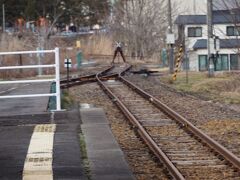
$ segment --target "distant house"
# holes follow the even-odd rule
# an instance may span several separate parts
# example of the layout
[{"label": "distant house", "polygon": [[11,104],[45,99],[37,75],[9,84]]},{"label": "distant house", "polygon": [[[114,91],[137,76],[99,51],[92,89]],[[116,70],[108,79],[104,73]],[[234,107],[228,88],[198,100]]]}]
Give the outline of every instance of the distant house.
[{"label": "distant house", "polygon": [[[239,58],[240,48],[240,14],[233,11],[223,10],[213,11],[213,34],[219,37],[220,43],[219,57],[215,59],[214,67],[216,71],[223,71],[240,70],[240,62]],[[188,52],[189,56],[189,62],[190,70],[197,71],[206,71],[208,68],[208,61],[207,56],[208,52],[207,47],[207,15],[179,15],[175,21],[178,31],[178,43],[182,43],[184,47]]]},{"label": "distant house", "polygon": [[[171,0],[172,4],[173,15],[175,19],[176,14],[177,15],[187,15],[202,14],[206,14],[207,10],[207,0]],[[169,1],[164,1],[167,2]]]}]

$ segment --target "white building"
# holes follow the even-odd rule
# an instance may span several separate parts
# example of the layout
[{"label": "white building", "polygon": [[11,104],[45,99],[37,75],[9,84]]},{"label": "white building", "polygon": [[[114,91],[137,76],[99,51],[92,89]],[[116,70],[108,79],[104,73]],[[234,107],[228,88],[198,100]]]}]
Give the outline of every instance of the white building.
[{"label": "white building", "polygon": [[[207,0],[171,0],[173,10],[173,14],[178,15],[206,15],[207,13]],[[233,8],[239,7],[240,3],[239,0],[213,0],[213,10],[225,10]]]},{"label": "white building", "polygon": [[171,0],[172,7],[174,16],[179,15],[189,15],[202,14],[206,14],[207,10],[206,8],[207,6],[207,0]]},{"label": "white building", "polygon": [[[238,56],[240,48],[240,40],[237,35],[240,35],[240,25],[235,26],[240,22],[240,14],[233,11],[225,11],[214,11],[213,14],[213,34],[219,37],[220,41],[220,49],[218,53],[220,57],[215,58],[214,65],[216,71],[221,71],[240,70],[240,62]],[[207,47],[207,24],[206,15],[181,15],[176,18],[175,24],[178,30],[178,43],[182,43],[187,51],[189,52],[189,60],[190,70],[195,71],[206,71],[208,68],[208,61],[207,56],[208,52]]]}]

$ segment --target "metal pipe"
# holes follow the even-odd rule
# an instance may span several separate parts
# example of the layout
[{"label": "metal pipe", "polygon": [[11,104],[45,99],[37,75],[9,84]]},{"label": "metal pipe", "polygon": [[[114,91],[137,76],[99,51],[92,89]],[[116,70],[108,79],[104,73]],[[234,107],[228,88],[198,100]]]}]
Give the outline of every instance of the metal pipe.
[{"label": "metal pipe", "polygon": [[34,65],[20,66],[10,66],[0,67],[0,70],[4,70],[19,69],[27,69],[42,68],[54,68],[55,66],[55,64],[51,64],[49,65]]},{"label": "metal pipe", "polygon": [[19,95],[5,96],[1,96],[1,98],[12,98],[31,97],[35,97],[52,96],[56,96],[56,102],[57,100],[56,106],[56,110],[61,110],[60,85],[60,67],[59,48],[55,48],[55,50],[50,50],[32,51],[28,51],[8,52],[1,52],[0,55],[10,55],[21,54],[19,55],[26,54],[30,54],[49,53],[55,53],[55,65],[51,64],[47,65],[36,65],[18,66],[14,66],[0,67],[0,70],[19,69],[38,68],[51,68],[55,67],[55,79],[48,79],[28,80],[24,80],[6,81],[0,81],[0,84],[10,84],[29,83],[33,83],[52,82],[56,82],[56,93],[49,94],[45,94],[25,95]]},{"label": "metal pipe", "polygon": [[55,79],[42,79],[38,80],[24,80],[10,81],[0,81],[0,84],[16,84],[31,83],[35,83],[50,82],[54,82],[57,80]]},{"label": "metal pipe", "polygon": [[0,99],[6,99],[21,98],[26,98],[41,97],[47,97],[56,96],[56,94],[54,93],[50,94],[38,94],[24,95],[18,95],[4,96],[0,96]]},{"label": "metal pipe", "polygon": [[59,48],[55,48],[55,59],[56,69],[55,73],[56,77],[55,82],[56,80],[56,103],[57,101],[56,106],[57,106],[56,109],[57,111],[61,110],[61,99],[60,94],[61,96],[60,83],[60,61],[59,52]]},{"label": "metal pipe", "polygon": [[45,53],[53,53],[56,51],[52,50],[43,50],[39,51],[23,51],[9,52],[0,52],[0,55],[10,55],[25,54],[30,54]]}]

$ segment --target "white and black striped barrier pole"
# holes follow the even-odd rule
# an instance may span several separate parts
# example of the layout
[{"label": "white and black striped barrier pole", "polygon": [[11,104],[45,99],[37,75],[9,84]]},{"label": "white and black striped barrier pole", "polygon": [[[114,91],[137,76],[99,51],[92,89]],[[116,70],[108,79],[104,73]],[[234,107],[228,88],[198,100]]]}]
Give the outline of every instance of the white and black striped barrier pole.
[{"label": "white and black striped barrier pole", "polygon": [[69,87],[69,68],[73,67],[72,66],[72,62],[71,59],[67,58],[64,60],[64,67],[67,68],[67,87]]}]

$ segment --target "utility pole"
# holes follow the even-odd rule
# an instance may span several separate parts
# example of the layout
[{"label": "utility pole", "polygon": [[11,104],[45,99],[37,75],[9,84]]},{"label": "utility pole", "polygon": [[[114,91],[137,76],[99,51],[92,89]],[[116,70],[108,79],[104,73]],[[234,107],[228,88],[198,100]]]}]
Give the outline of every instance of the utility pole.
[{"label": "utility pole", "polygon": [[207,19],[208,35],[207,43],[208,53],[208,71],[209,77],[212,77],[214,75],[214,71],[213,56],[212,58],[213,53],[214,52],[212,52],[214,48],[213,45],[214,47],[213,40],[213,23],[212,12],[213,8],[211,7],[213,7],[212,0],[208,0],[207,3]]},{"label": "utility pole", "polygon": [[[172,27],[172,15],[171,0],[168,0],[168,35],[171,35],[166,38],[169,40],[166,40],[170,42],[170,41],[172,42],[167,44],[169,44],[169,70],[172,75],[174,71],[174,51],[173,47],[174,41],[174,37]],[[168,39],[169,38],[171,39]]]},{"label": "utility pole", "polygon": [[3,32],[5,32],[5,5],[3,3],[2,8],[3,18],[3,22],[2,26],[3,28]]}]

